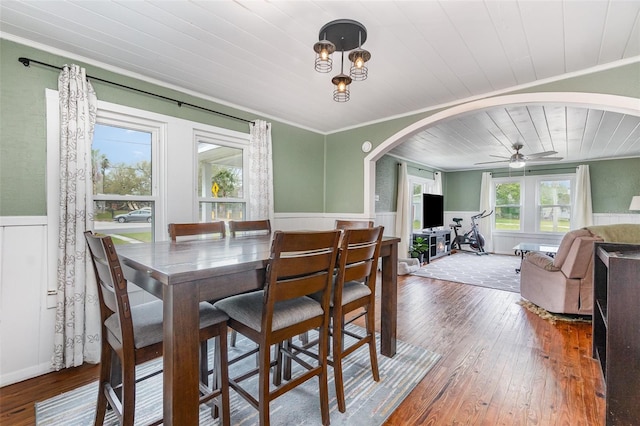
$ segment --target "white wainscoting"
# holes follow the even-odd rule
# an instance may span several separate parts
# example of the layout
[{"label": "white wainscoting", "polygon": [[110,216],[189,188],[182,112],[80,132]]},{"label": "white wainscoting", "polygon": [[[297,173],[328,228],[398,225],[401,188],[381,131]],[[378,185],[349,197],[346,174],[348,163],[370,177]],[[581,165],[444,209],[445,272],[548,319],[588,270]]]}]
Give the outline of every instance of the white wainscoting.
[{"label": "white wainscoting", "polygon": [[0,222],[0,387],[52,371],[51,366],[51,359],[53,352],[53,331],[55,316],[55,309],[47,309],[47,291],[48,287],[47,276],[47,232],[46,217],[1,217]]}]

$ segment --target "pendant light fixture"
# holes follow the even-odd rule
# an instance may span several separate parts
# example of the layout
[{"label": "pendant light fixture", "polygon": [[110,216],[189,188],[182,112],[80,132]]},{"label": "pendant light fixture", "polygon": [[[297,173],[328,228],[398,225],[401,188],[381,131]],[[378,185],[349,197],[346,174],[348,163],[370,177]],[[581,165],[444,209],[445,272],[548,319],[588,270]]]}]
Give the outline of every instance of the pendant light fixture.
[{"label": "pendant light fixture", "polygon": [[[350,98],[350,91],[349,86],[352,81],[362,81],[368,77],[368,69],[365,63],[371,59],[371,53],[361,48],[367,38],[366,28],[359,22],[348,19],[339,19],[328,23],[322,27],[319,33],[319,40],[313,47],[316,53],[315,66],[316,72],[327,73],[332,70],[332,61],[331,54],[336,51],[341,52],[341,72],[330,80],[335,85],[333,99],[338,102],[347,102]],[[351,62],[350,75],[344,74],[344,53],[350,51],[348,58]]]},{"label": "pendant light fixture", "polygon": [[349,76],[344,74],[344,51],[342,52],[341,67],[341,73],[332,78],[332,82],[335,86],[335,89],[333,93],[333,97],[334,101],[339,102],[347,102],[350,98],[350,91],[349,86],[353,79]]}]

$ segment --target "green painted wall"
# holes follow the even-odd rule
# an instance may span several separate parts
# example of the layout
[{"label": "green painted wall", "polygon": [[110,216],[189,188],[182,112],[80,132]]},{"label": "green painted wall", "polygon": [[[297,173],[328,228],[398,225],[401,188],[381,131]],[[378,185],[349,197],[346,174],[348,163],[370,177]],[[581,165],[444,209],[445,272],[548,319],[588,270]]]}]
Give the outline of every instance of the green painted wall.
[{"label": "green painted wall", "polygon": [[[591,178],[592,200],[593,213],[632,213],[628,209],[632,196],[640,194],[640,157],[631,159],[607,160],[557,165],[543,165],[535,167],[526,168],[526,175],[565,173],[572,171],[579,164],[588,164]],[[449,211],[474,211],[479,209],[481,177],[483,171],[446,172],[447,184],[445,195],[445,209]],[[509,176],[508,168],[487,170],[493,172],[493,177],[504,177]],[[513,177],[522,175],[522,171],[510,173]]]},{"label": "green painted wall", "polygon": [[[37,65],[26,68],[17,60],[21,56],[58,66],[68,63],[77,63],[85,67],[89,75],[108,80],[250,120],[262,117],[111,72],[0,38],[0,216],[34,216],[46,215],[46,139],[45,88],[56,89],[59,71]],[[322,212],[324,207],[324,135],[302,129],[272,120],[266,119],[272,123],[272,130],[274,173],[274,204],[276,212]],[[99,100],[110,102],[247,133],[249,124],[188,107],[179,107],[173,103],[104,83],[92,81]]]}]

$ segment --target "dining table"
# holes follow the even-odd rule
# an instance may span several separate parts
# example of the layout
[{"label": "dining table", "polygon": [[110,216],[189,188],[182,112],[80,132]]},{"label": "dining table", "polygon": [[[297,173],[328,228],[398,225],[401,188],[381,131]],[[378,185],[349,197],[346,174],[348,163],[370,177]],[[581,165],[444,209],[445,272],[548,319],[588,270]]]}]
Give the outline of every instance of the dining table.
[{"label": "dining table", "polygon": [[[163,301],[163,409],[164,425],[198,425],[199,405],[199,315],[199,301],[212,301],[263,288],[266,268],[270,254],[271,235],[218,239],[200,239],[173,242],[167,241],[121,245],[117,248],[125,278]],[[381,354],[388,357],[394,356],[396,349],[397,301],[397,263],[399,238],[383,237],[381,248],[382,267],[380,289],[380,322]]]}]

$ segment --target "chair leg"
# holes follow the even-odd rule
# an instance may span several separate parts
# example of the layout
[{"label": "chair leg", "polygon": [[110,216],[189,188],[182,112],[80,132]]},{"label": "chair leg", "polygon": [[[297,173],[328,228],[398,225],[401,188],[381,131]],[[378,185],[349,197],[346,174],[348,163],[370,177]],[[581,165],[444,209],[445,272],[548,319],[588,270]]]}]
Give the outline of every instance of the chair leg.
[{"label": "chair leg", "polygon": [[375,332],[375,323],[374,312],[370,311],[371,305],[366,308],[366,331],[369,338],[369,348],[371,368],[373,376],[374,381],[378,382],[380,380],[378,367],[376,347]]},{"label": "chair leg", "polygon": [[339,411],[343,413],[346,412],[346,404],[344,392],[344,384],[342,366],[342,359],[343,341],[342,330],[344,326],[344,318],[340,318],[339,324],[333,324],[332,341],[332,356],[336,397]]},{"label": "chair leg", "polygon": [[99,386],[96,407],[96,413],[94,425],[97,426],[102,426],[103,424],[107,406],[107,399],[105,394],[104,385],[106,383],[110,380],[111,372],[111,360],[113,353],[110,346],[103,344],[101,349],[102,351],[100,367]]},{"label": "chair leg", "polygon": [[318,350],[319,358],[318,362],[321,367],[321,371],[318,377],[321,414],[322,422],[323,426],[328,426],[330,422],[328,389],[327,364],[327,359],[328,355],[327,351],[328,343],[328,332],[326,328],[323,331],[322,327],[319,331],[320,333]]},{"label": "chair leg", "polygon": [[259,350],[259,356],[260,360],[259,365],[259,386],[258,393],[259,397],[258,400],[259,420],[261,426],[269,426],[270,422],[269,410],[270,400],[269,388],[270,376],[270,347],[267,345],[260,345]]},{"label": "chair leg", "polygon": [[220,402],[220,409],[221,413],[217,413],[221,418],[221,424],[224,426],[230,426],[230,404],[229,389],[228,366],[227,339],[226,331],[221,333],[216,339],[215,365],[214,382],[216,386],[221,391]]},{"label": "chair leg", "polygon": [[208,378],[208,341],[203,341],[205,342],[201,342],[200,349],[200,381],[207,387],[209,383]]},{"label": "chair leg", "polygon": [[122,364],[122,426],[134,426],[135,402],[136,397],[135,395],[136,381],[135,374],[135,363],[132,354],[129,359],[125,359],[121,360]]},{"label": "chair leg", "polygon": [[236,345],[237,336],[237,332],[235,330],[231,330],[231,335],[229,345],[231,347],[235,347]]}]

